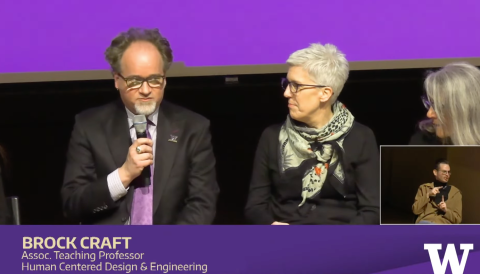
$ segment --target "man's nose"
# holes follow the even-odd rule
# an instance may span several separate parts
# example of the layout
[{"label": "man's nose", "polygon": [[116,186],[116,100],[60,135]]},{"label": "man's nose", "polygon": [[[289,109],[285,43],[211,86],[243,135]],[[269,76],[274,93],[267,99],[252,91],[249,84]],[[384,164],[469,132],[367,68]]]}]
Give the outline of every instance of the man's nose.
[{"label": "man's nose", "polygon": [[141,94],[146,96],[150,94],[151,93],[151,89],[147,82],[144,82],[140,88],[139,90],[139,94],[140,92]]},{"label": "man's nose", "polygon": [[288,85],[284,92],[284,94],[283,94],[285,98],[291,98],[292,96],[291,90],[290,89],[290,85]]}]

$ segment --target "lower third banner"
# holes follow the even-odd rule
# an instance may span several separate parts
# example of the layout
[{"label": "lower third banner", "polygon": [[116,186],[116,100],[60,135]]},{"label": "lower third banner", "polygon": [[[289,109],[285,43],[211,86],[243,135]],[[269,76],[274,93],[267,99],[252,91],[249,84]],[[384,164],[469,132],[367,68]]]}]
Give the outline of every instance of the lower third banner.
[{"label": "lower third banner", "polygon": [[398,274],[403,273],[420,274],[471,274],[480,272],[480,226],[264,226],[39,226],[1,226],[0,231],[0,273],[154,273],[175,273],[270,274],[287,273],[296,274],[307,273]]}]

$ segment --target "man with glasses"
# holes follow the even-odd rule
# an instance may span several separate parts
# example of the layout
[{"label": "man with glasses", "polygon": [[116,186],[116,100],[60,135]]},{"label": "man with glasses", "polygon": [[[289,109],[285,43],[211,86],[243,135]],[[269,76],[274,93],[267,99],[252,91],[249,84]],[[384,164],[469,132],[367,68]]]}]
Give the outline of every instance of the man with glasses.
[{"label": "man with glasses", "polygon": [[424,184],[419,187],[412,209],[414,214],[418,216],[416,220],[416,224],[457,224],[461,223],[462,217],[462,195],[459,189],[454,186],[448,184],[451,174],[449,162],[443,158],[436,161],[433,171],[435,178],[433,182]]},{"label": "man with glasses", "polygon": [[[104,106],[89,110],[77,115],[69,146],[62,195],[64,211],[67,217],[85,224],[124,224],[141,225],[164,224],[212,224],[215,215],[218,192],[215,170],[215,160],[212,148],[208,120],[197,114],[163,100],[164,92],[167,83],[166,74],[173,60],[172,51],[168,41],[155,29],[144,29],[132,28],[114,38],[104,54],[111,67],[115,85],[121,99]],[[136,125],[144,125],[145,136],[137,138]],[[143,123],[137,124],[137,119],[143,119]]]}]

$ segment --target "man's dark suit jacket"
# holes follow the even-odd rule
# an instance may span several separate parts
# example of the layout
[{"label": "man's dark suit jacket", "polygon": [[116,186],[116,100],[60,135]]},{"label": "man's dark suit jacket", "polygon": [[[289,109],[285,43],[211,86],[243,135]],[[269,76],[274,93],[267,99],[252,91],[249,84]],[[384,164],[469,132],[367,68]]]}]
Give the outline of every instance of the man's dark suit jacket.
[{"label": "man's dark suit jacket", "polygon": [[[158,113],[153,190],[153,224],[212,224],[216,211],[216,205],[219,189],[216,181],[215,160],[211,143],[211,135],[209,129],[209,121],[203,117],[182,107],[163,101]],[[126,111],[122,101],[117,101],[104,106],[88,110],[76,116],[76,120],[69,145],[62,192],[63,208],[66,216],[83,224],[98,224],[123,225],[130,216],[134,190],[133,182],[126,196],[114,202],[108,189],[107,176],[125,163],[129,148],[132,144]],[[178,136],[177,142],[170,142],[171,135]]]},{"label": "man's dark suit jacket", "polygon": [[[254,224],[270,225],[275,221],[293,224],[330,224],[334,225],[347,224],[380,224],[379,210],[380,204],[379,159],[378,147],[372,130],[356,121],[343,141],[343,159],[345,175],[344,185],[333,175],[328,176],[318,195],[311,199],[307,199],[306,203],[300,207],[302,187],[302,179],[304,175],[301,171],[300,167],[284,173],[280,172],[280,146],[279,137],[281,125],[274,125],[267,128],[263,133],[257,149],[246,209],[246,216],[248,221]],[[317,162],[314,158],[311,166]]]}]

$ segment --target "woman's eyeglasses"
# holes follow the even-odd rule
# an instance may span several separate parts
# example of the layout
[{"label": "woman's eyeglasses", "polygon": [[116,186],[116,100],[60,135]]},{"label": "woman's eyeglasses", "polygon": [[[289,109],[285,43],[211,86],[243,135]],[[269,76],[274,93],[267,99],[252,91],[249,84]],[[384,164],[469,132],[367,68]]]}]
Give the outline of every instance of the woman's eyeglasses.
[{"label": "woman's eyeglasses", "polygon": [[124,80],[128,89],[137,89],[141,88],[144,82],[147,82],[150,87],[153,88],[158,88],[163,86],[164,82],[164,81],[166,77],[161,75],[153,75],[147,78],[137,77],[139,76],[127,77],[127,78],[118,73],[118,76]]},{"label": "woman's eyeglasses", "polygon": [[282,78],[281,85],[284,91],[285,89],[286,91],[287,87],[290,87],[290,91],[293,93],[297,93],[303,87],[309,87],[324,88],[328,86],[318,85],[312,85],[300,84],[293,82],[288,81],[288,79],[284,78]]}]

